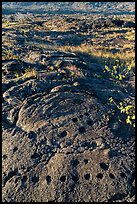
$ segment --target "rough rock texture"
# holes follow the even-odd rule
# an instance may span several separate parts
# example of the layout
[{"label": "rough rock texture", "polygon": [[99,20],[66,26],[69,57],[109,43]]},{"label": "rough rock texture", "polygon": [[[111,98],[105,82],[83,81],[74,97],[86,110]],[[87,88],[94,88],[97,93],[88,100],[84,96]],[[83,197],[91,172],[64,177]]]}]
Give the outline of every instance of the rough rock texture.
[{"label": "rough rock texture", "polygon": [[[111,116],[109,122],[106,116],[110,108],[107,102],[109,97],[113,96],[115,100],[119,100],[126,98],[128,94],[123,88],[109,79],[104,77],[98,79],[93,75],[97,72],[103,76],[103,70],[101,64],[92,63],[89,68],[86,61],[75,54],[70,52],[48,51],[33,50],[25,56],[20,63],[15,61],[8,62],[4,61],[5,71],[9,75],[3,83],[3,101],[2,105],[3,111],[2,125],[3,129],[2,162],[2,173],[3,177],[2,184],[2,196],[3,202],[78,202],[115,202],[134,201],[135,189],[135,168],[134,164],[135,154],[134,149],[135,145],[134,136],[134,130],[122,124],[117,121],[117,115]],[[30,62],[35,68],[35,74],[25,75],[16,78],[12,77],[13,69],[16,63],[22,72]]]}]

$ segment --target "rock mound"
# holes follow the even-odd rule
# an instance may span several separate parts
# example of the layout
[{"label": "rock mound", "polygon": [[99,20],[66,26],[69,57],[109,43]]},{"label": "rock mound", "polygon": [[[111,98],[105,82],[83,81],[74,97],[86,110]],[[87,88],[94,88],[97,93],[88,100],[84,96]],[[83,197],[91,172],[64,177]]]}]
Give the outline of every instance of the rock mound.
[{"label": "rock mound", "polygon": [[[38,49],[30,45],[27,47],[25,43],[25,37],[22,42],[17,33],[11,33],[17,37],[21,44],[15,41],[15,50],[18,54],[23,53],[21,59],[16,59],[14,55],[10,56],[10,52],[7,54],[14,59],[3,60],[3,64],[2,71],[5,78],[2,85],[3,98],[2,99],[2,126],[3,130],[2,147],[2,196],[3,202],[105,202],[115,202],[134,201],[135,189],[135,166],[134,164],[135,152],[134,130],[117,120],[117,115],[111,115],[108,100],[111,96],[117,101],[123,100],[129,96],[133,97],[132,93],[127,92],[125,89],[106,76],[103,65],[94,62],[88,63],[88,57],[78,53],[58,51],[57,49]],[[94,22],[95,29],[101,27],[101,20]],[[57,32],[51,30],[50,37],[55,36],[55,41],[59,42],[56,37]],[[110,26],[110,20],[102,21],[104,27]],[[60,33],[64,40],[68,33]],[[31,31],[25,35],[31,36]],[[35,29],[35,38],[38,34]],[[37,23],[41,26],[44,25]]]}]

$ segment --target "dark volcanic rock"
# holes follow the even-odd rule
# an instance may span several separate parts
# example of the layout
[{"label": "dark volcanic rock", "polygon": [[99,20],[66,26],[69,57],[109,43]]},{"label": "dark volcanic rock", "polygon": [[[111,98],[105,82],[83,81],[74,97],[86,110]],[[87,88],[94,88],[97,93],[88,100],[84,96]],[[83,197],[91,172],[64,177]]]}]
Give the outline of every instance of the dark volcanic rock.
[{"label": "dark volcanic rock", "polygon": [[[7,59],[5,54],[2,66],[4,77],[2,87],[3,96],[2,101],[2,202],[101,202],[134,201],[135,189],[135,167],[134,163],[135,155],[135,149],[134,132],[133,128],[126,124],[121,124],[116,113],[111,118],[111,107],[107,100],[112,96],[117,103],[132,95],[121,86],[104,73],[104,65],[94,62],[94,58],[90,61],[90,56],[83,53],[64,52],[56,49],[59,42],[63,44],[67,41],[72,45],[78,45],[92,38],[91,31],[97,29],[108,28],[115,25],[119,26],[123,25],[123,21],[113,20],[103,18],[92,21],[84,16],[83,20],[61,16],[59,20],[51,15],[44,18],[40,16],[28,20],[33,24],[28,24],[29,30],[27,26],[27,18],[23,17],[20,23],[14,22],[17,27],[12,30],[18,30],[22,32],[22,36],[18,36],[14,45],[20,49],[20,60]],[[53,22],[56,26],[58,21],[62,23],[57,28],[64,27],[66,22],[68,27],[66,32],[49,29]],[[45,36],[51,38],[54,42],[51,47],[44,44]],[[80,35],[80,32],[86,32],[90,29],[87,37]],[[11,30],[4,30],[4,32],[11,32]],[[73,27],[73,32],[68,30]],[[129,27],[133,25],[132,24],[125,25]],[[106,31],[108,35],[113,33]],[[112,49],[113,53],[118,50]],[[40,47],[37,45],[42,42]]]},{"label": "dark volcanic rock", "polygon": [[125,27],[133,28],[132,27],[134,28],[135,27],[135,23],[133,22],[125,22],[124,24],[124,28]]},{"label": "dark volcanic rock", "polygon": [[121,26],[124,25],[124,20],[112,20],[112,23],[117,26],[119,27],[123,27]]}]

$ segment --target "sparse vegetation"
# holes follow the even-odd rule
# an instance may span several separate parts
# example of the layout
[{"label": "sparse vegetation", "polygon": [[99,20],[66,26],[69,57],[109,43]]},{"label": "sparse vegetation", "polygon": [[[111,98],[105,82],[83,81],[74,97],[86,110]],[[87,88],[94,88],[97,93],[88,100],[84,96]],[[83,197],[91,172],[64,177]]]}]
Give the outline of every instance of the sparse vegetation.
[{"label": "sparse vegetation", "polygon": [[28,78],[33,77],[37,78],[38,77],[38,73],[35,69],[31,69],[30,65],[29,67],[25,69],[25,73],[23,74],[23,78],[24,77]]},{"label": "sparse vegetation", "polygon": [[[114,104],[119,111],[120,109],[120,113],[123,114],[127,115],[126,116],[125,122],[127,122],[125,123],[132,125],[135,129],[135,107],[134,103],[128,98],[124,100],[125,101],[119,103],[119,104],[116,103],[112,97],[110,97],[109,100],[109,102]],[[120,118],[119,116],[119,121],[122,122]],[[132,106],[131,103],[131,101],[132,102]]]},{"label": "sparse vegetation", "polygon": [[[117,80],[117,79],[121,81],[126,78],[130,76],[131,72],[133,73],[132,67],[133,69],[132,65],[127,66],[123,64],[126,64],[122,62],[120,62],[117,58],[114,63],[115,63],[114,65],[110,66],[110,69],[109,66],[105,65],[104,73],[105,72],[109,73],[109,74],[112,78]],[[111,64],[108,62],[105,63],[108,64],[108,63]]]},{"label": "sparse vegetation", "polygon": [[8,59],[7,60],[13,59],[17,59],[18,61],[19,57],[16,55],[15,55],[11,49],[7,49],[3,52],[2,57],[3,61],[4,60]]}]

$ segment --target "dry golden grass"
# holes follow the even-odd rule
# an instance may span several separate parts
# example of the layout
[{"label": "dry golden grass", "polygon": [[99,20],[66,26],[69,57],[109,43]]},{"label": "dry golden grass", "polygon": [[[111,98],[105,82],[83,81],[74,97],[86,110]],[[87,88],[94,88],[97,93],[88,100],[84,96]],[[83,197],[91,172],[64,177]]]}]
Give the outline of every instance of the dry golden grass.
[{"label": "dry golden grass", "polygon": [[14,59],[19,60],[19,57],[17,55],[13,54],[14,53],[10,50],[7,50],[6,53],[2,53],[2,60],[7,60]]},{"label": "dry golden grass", "polygon": [[59,19],[61,20],[55,19],[57,20],[52,21],[54,20],[50,20],[47,22],[43,23],[43,27],[44,26],[48,29],[54,31],[60,31],[65,32],[69,30],[72,25],[66,22],[64,24],[64,20]]},{"label": "dry golden grass", "polygon": [[38,72],[35,70],[34,69],[26,71],[26,73],[21,77],[28,78],[33,77],[37,78],[38,76]]},{"label": "dry golden grass", "polygon": [[70,51],[76,53],[87,54],[93,58],[93,59],[99,63],[104,63],[104,61],[113,59],[116,60],[114,59],[119,59],[124,61],[127,65],[131,64],[133,68],[135,65],[135,52],[129,52],[121,53],[123,52],[116,53],[114,54],[109,51],[104,50],[106,49],[101,49],[98,47],[97,46],[81,44],[80,46],[62,46],[58,47],[59,50],[64,51]]},{"label": "dry golden grass", "polygon": [[130,30],[132,31],[128,31],[126,34],[125,38],[129,40],[130,41],[135,41],[135,30]]}]

